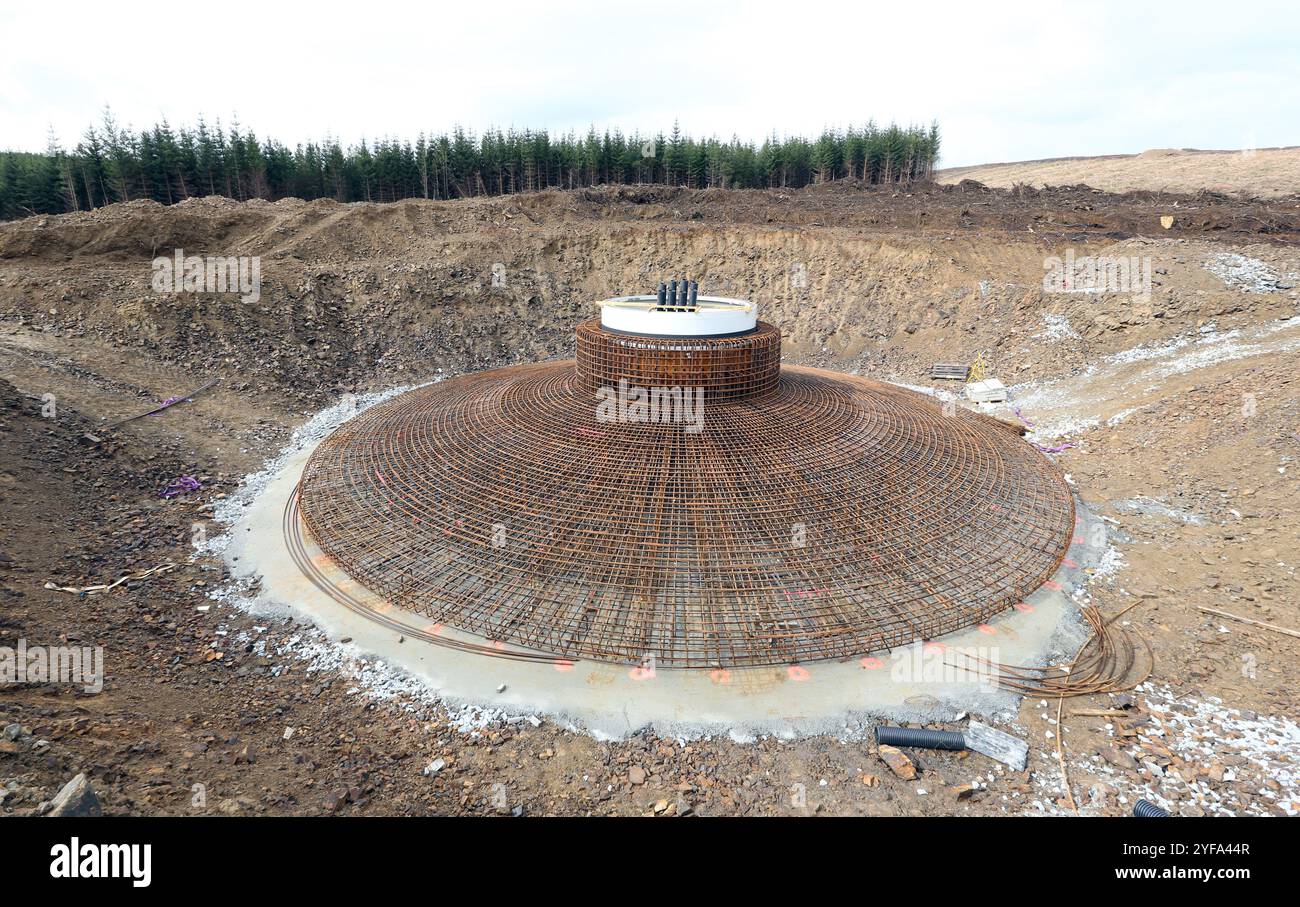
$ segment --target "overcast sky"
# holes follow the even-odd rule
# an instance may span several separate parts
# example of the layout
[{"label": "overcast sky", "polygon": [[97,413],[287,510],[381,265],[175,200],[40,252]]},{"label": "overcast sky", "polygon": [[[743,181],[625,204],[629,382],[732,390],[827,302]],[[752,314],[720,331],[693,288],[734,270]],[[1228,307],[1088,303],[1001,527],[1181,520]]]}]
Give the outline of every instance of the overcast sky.
[{"label": "overcast sky", "polygon": [[243,126],[291,145],[331,134],[344,141],[493,125],[585,131],[588,126],[669,131],[675,119],[691,134],[759,139],[773,132],[813,135],[825,127],[894,119],[903,124],[939,120],[944,136],[942,166],[1078,155],[1137,152],[1158,147],[1234,148],[1300,144],[1300,2],[1055,2],[870,4],[655,2],[643,3],[490,0],[482,3],[254,3],[188,4],[117,3],[9,3],[0,12],[0,149],[41,150],[51,126],[64,146],[73,146],[108,103],[120,122],[140,128],[165,117],[175,126],[237,115]]}]

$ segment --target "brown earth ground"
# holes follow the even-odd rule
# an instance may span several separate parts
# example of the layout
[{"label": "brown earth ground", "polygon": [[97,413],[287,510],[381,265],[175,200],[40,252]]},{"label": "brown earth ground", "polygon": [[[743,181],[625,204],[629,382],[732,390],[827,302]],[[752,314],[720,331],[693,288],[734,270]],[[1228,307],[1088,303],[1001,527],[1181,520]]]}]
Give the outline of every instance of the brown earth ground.
[{"label": "brown earth ground", "polygon": [[939,183],[957,183],[966,178],[992,187],[1009,188],[1019,184],[1036,187],[1085,184],[1109,192],[1144,191],[1194,193],[1204,190],[1259,198],[1280,197],[1300,193],[1300,147],[1229,151],[1204,151],[1188,149],[1153,149],[1134,155],[1055,159],[980,165],[942,170],[935,176]]},{"label": "brown earth ground", "polygon": [[[191,201],[168,209],[146,202],[0,225],[0,645],[104,645],[109,676],[100,694],[59,685],[0,687],[0,783],[0,815],[37,815],[70,776],[86,771],[109,814],[990,814],[1032,812],[1126,813],[1140,792],[1156,789],[1187,813],[1282,813],[1300,808],[1294,724],[1300,640],[1198,612],[1199,605],[1300,629],[1294,553],[1300,528],[1295,482],[1300,389],[1295,367],[1300,199],[1243,200],[1072,189],[999,191],[966,184],[897,191],[843,184],[789,193],[612,188],[451,203],[358,204]],[[1009,729],[1031,742],[1028,772],[1001,771],[983,756],[911,750],[918,778],[895,777],[867,741],[636,738],[606,743],[553,725],[465,719],[417,692],[377,693],[366,684],[366,665],[325,641],[306,659],[315,630],[300,622],[258,620],[210,593],[224,585],[220,559],[194,555],[194,534],[220,534],[212,508],[285,444],[293,428],[344,392],[382,389],[433,376],[572,354],[572,328],[602,297],[648,289],[670,272],[697,276],[708,293],[752,297],[783,331],[787,360],[922,385],[930,363],[988,357],[992,371],[1033,400],[1086,387],[1101,402],[1100,421],[1058,405],[1072,447],[1056,458],[1088,505],[1110,519],[1122,563],[1092,583],[1093,598],[1108,615],[1139,601],[1125,616],[1153,648],[1156,686],[1119,699],[1102,695],[1066,701],[1060,727],[1055,702],[1028,699]],[[262,257],[262,298],[152,293],[150,261],[181,247],[190,253]],[[1066,252],[1151,257],[1152,297],[1044,293],[1044,259]],[[86,586],[169,562],[181,567],[89,596],[43,588]],[[156,417],[110,425],[220,377],[217,387]],[[165,500],[157,492],[178,475],[197,476],[203,490]],[[1184,342],[1177,361],[1127,352]],[[1073,806],[1066,797],[1055,742],[1062,730]],[[1119,709],[1119,716],[1077,716],[1084,709]],[[495,264],[504,265],[505,286],[491,285]],[[1169,360],[1168,374],[1141,371]]]}]

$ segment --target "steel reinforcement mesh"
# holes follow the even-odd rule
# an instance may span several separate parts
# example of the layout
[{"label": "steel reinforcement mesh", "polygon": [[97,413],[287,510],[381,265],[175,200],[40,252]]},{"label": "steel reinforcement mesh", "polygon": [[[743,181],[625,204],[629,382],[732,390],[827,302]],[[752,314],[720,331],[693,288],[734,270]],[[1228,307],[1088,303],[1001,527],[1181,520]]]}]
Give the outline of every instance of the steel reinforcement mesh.
[{"label": "steel reinforcement mesh", "polygon": [[311,537],[340,568],[388,603],[493,641],[564,657],[690,668],[780,664],[863,655],[979,623],[1018,602],[1052,576],[1072,538],[1073,498],[1052,464],[1002,423],[961,409],[947,416],[931,398],[890,385],[811,369],[786,367],[773,390],[757,399],[705,401],[700,430],[692,422],[606,421],[598,417],[598,401],[571,361],[520,366],[454,379],[403,394],[363,412],[328,437],[310,457],[300,487],[301,517]]},{"label": "steel reinforcement mesh", "polygon": [[630,385],[645,387],[703,388],[707,400],[724,400],[765,393],[776,387],[780,370],[781,331],[771,324],[760,321],[754,331],[736,337],[650,337],[612,332],[601,327],[599,317],[579,324],[576,331],[578,372],[588,388],[616,387],[622,379]]}]

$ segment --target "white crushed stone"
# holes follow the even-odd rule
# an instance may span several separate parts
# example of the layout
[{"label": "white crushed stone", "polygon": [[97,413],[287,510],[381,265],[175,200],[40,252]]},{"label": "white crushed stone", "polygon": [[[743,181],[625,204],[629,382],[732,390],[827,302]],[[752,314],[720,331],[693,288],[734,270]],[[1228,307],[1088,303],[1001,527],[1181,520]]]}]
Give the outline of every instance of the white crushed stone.
[{"label": "white crushed stone", "polygon": [[[898,379],[896,375],[886,379],[886,383],[929,396],[938,396],[940,392],[937,388],[914,385]],[[956,396],[954,392],[949,392]]]},{"label": "white crushed stone", "polygon": [[1113,506],[1120,510],[1136,513],[1155,515],[1179,521],[1189,525],[1204,525],[1205,519],[1194,512],[1179,508],[1173,507],[1158,499],[1144,496],[1139,496],[1134,498],[1121,500],[1113,502]]},{"label": "white crushed stone", "polygon": [[[1164,379],[1232,360],[1300,349],[1300,337],[1275,337],[1276,333],[1300,327],[1300,315],[1249,331],[1248,335],[1236,330],[1221,332],[1213,329],[1181,336],[1160,344],[1147,344],[1105,357],[1086,367],[1077,375],[1066,378],[1022,383],[1009,388],[1009,394],[1026,418],[1037,421],[1031,439],[1040,443],[1060,439],[1070,439],[1104,424],[1100,413],[1088,412],[1085,408],[1103,409],[1112,391],[1140,386],[1152,390]],[[1136,410],[1129,409],[1108,417],[1105,422],[1112,426],[1123,421]],[[1129,374],[1122,367],[1137,363],[1151,363]]]},{"label": "white crushed stone", "polygon": [[1203,268],[1221,280],[1227,288],[1247,293],[1273,293],[1294,287],[1294,277],[1290,280],[1283,279],[1265,262],[1237,253],[1220,252],[1215,254],[1202,264]]},{"label": "white crushed stone", "polygon": [[1061,439],[1071,439],[1086,432],[1100,424],[1100,419],[1089,417],[1082,417],[1065,416],[1056,418],[1050,418],[1038,423],[1025,437],[1027,441],[1046,445],[1050,442]]},{"label": "white crushed stone", "polygon": [[1041,339],[1049,343],[1072,339],[1080,339],[1080,334],[1072,328],[1066,315],[1053,313],[1043,313],[1042,318],[1046,330],[1033,336],[1037,339]]},{"label": "white crushed stone", "polygon": [[[535,720],[531,715],[514,715],[503,709],[448,703],[439,696],[436,690],[415,676],[376,657],[363,654],[353,646],[330,640],[318,630],[313,628],[284,635],[254,637],[246,631],[239,631],[233,638],[234,644],[242,647],[251,643],[253,655],[269,658],[293,659],[307,675],[318,674],[331,678],[341,677],[350,684],[346,693],[375,701],[400,703],[406,712],[417,714],[437,705],[445,714],[448,724],[461,735],[478,736],[485,728]],[[274,663],[269,669],[277,675],[281,672],[282,666]]]},{"label": "white crushed stone", "polygon": [[[1148,761],[1143,763],[1153,777],[1148,782],[1133,773],[1120,771],[1095,755],[1076,764],[1094,774],[1103,775],[1122,793],[1121,801],[1144,798],[1176,814],[1180,804],[1193,804],[1211,815],[1272,815],[1266,803],[1279,805],[1288,816],[1300,815],[1300,725],[1285,715],[1261,715],[1225,706],[1217,696],[1180,697],[1168,687],[1149,682],[1138,686],[1146,712],[1151,716],[1151,726],[1139,729],[1140,736],[1155,740],[1198,771],[1185,770],[1189,778]],[[1217,761],[1224,768],[1223,784],[1196,780],[1195,776]],[[1250,802],[1242,806],[1228,785],[1240,780]],[[1139,758],[1139,745],[1135,743],[1120,746],[1130,755]],[[1269,780],[1276,781],[1279,791],[1266,786]]]},{"label": "white crushed stone", "polygon": [[1105,582],[1110,585],[1115,578],[1127,565],[1122,553],[1113,545],[1108,545],[1106,549],[1102,554],[1097,565],[1092,572],[1092,580]]}]

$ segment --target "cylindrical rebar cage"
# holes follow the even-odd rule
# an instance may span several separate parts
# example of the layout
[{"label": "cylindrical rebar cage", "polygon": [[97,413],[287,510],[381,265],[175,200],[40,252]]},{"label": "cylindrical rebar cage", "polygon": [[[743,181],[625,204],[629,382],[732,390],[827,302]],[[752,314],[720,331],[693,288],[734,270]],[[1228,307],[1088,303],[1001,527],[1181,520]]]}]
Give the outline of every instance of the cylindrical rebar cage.
[{"label": "cylindrical rebar cage", "polygon": [[577,372],[589,391],[605,387],[615,388],[624,380],[628,386],[702,388],[705,400],[735,399],[763,394],[776,387],[780,374],[781,336],[778,328],[761,320],[753,331],[739,336],[707,337],[654,337],[619,333],[602,327],[599,318],[594,318],[577,326]]}]

